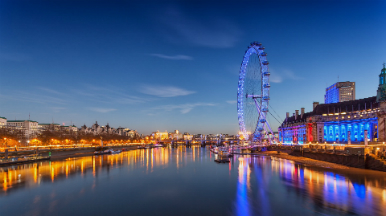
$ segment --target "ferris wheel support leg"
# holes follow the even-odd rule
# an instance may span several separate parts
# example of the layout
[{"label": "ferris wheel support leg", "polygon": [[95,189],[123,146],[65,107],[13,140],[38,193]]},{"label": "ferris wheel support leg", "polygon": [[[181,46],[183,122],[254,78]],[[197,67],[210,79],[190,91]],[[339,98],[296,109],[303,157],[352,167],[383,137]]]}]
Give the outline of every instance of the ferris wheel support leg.
[{"label": "ferris wheel support leg", "polygon": [[[256,98],[253,98],[258,112],[259,114],[259,118],[258,121],[260,118],[261,110]],[[261,137],[259,141],[261,142]],[[257,129],[256,127],[255,131],[256,133],[256,129]],[[258,123],[257,124],[258,126]]]},{"label": "ferris wheel support leg", "polygon": [[273,132],[269,124],[268,125],[268,121],[266,124],[269,129],[269,130],[273,136]]},{"label": "ferris wheel support leg", "polygon": [[[273,136],[274,134],[268,122],[267,121],[264,125],[264,127],[266,131],[270,131]],[[256,99],[255,97],[254,99],[257,110],[259,114],[260,117],[261,111],[260,107]],[[270,138],[268,133],[265,134],[269,136],[268,137],[271,144],[272,142],[271,138]],[[263,117],[265,118],[266,116],[264,115],[264,111],[263,113]],[[267,130],[267,126],[268,128],[270,130]]]}]

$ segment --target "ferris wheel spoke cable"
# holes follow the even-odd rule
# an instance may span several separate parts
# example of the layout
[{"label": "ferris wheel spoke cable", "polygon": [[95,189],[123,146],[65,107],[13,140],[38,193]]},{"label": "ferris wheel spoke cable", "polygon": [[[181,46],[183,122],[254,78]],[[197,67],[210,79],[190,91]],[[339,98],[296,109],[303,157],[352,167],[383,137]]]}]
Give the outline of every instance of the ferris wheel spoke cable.
[{"label": "ferris wheel spoke cable", "polygon": [[[271,105],[269,103],[269,106],[274,112],[281,121],[282,122],[283,122],[282,118],[278,115]],[[271,115],[272,115],[272,114],[271,113]]]},{"label": "ferris wheel spoke cable", "polygon": [[276,118],[274,115],[273,116],[271,112],[268,113],[280,124],[283,122],[281,122],[277,119]]}]

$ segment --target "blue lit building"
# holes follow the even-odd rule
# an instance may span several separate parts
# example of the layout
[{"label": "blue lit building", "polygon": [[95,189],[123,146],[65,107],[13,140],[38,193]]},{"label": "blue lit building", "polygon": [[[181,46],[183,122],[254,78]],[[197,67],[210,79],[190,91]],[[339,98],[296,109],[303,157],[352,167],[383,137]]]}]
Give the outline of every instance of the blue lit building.
[{"label": "blue lit building", "polygon": [[[342,99],[339,95],[342,90],[342,85],[337,83],[326,89],[326,104],[321,104],[314,102],[312,111],[306,113],[302,107],[300,115],[298,109],[291,117],[288,112],[285,120],[278,129],[279,135],[279,140],[284,143],[293,144],[316,143],[348,143],[349,138],[352,143],[363,143],[366,139],[370,142],[386,142],[386,69],[384,65],[379,76],[379,87],[377,92],[377,96],[356,100],[349,100],[336,102],[337,98]],[[345,84],[348,91],[344,92],[346,94],[351,92],[351,84]],[[355,97],[355,86],[353,88],[353,97]],[[367,131],[367,137],[365,137],[365,131]]]},{"label": "blue lit building", "polygon": [[348,82],[338,82],[334,84],[327,88],[326,89],[325,100],[325,104],[342,102],[346,101],[355,100],[355,82],[351,82],[347,81]]},{"label": "blue lit building", "polygon": [[348,82],[339,82],[335,83],[326,89],[326,93],[324,96],[324,102],[325,104],[342,102],[346,101],[355,100],[355,82],[351,82],[347,81]]}]

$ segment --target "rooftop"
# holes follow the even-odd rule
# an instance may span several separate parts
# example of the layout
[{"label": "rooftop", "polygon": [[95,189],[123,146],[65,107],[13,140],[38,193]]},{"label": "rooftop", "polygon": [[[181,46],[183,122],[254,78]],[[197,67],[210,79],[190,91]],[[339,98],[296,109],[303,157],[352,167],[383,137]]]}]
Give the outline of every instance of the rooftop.
[{"label": "rooftop", "polygon": [[27,120],[8,120],[8,122],[27,122],[25,121],[30,122],[36,122],[37,124],[37,121]]},{"label": "rooftop", "polygon": [[61,124],[55,123],[39,123],[39,125],[59,125]]},{"label": "rooftop", "polygon": [[376,96],[372,97],[361,99],[342,102],[326,104],[321,104],[317,105],[313,111],[309,112],[303,114],[303,116],[299,113],[298,117],[295,121],[295,116],[291,116],[282,123],[282,125],[287,122],[289,123],[300,122],[306,121],[306,119],[312,116],[316,115],[331,114],[345,112],[350,112],[361,111],[367,109],[372,109],[377,108],[380,106],[379,105],[376,101]]}]

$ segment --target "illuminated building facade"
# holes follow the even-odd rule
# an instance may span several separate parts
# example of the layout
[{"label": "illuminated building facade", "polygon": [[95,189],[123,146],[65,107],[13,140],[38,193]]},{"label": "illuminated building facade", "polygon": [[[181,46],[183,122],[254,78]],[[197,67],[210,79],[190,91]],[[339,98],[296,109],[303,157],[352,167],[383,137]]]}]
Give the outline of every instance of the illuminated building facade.
[{"label": "illuminated building facade", "polygon": [[54,123],[39,123],[38,126],[38,128],[40,132],[47,131],[60,131],[60,124]]},{"label": "illuminated building facade", "polygon": [[7,123],[7,127],[13,131],[14,132],[19,131],[24,137],[31,138],[36,137],[38,133],[38,123],[37,121],[27,120],[8,120]]},{"label": "illuminated building facade", "polygon": [[279,138],[281,142],[288,143],[301,144],[311,142],[331,142],[347,143],[349,138],[348,136],[350,132],[350,140],[354,143],[359,143],[364,141],[365,137],[365,130],[367,130],[367,139],[371,142],[378,141],[378,121],[379,103],[376,102],[376,96],[368,98],[353,101],[349,101],[337,103],[316,105],[312,112],[304,113],[304,108],[302,108],[302,112],[299,116],[298,111],[290,118],[288,112],[286,119],[279,128]]},{"label": "illuminated building facade", "polygon": [[[321,104],[314,102],[312,111],[305,113],[302,107],[300,115],[297,109],[291,118],[288,112],[285,120],[278,129],[279,133],[279,140],[283,143],[294,144],[334,142],[339,143],[360,143],[366,140],[370,142],[386,142],[386,86],[385,82],[386,76],[386,69],[384,65],[380,75],[379,87],[377,92],[377,96],[356,100],[349,100],[338,102],[330,102],[338,99],[326,94],[328,91],[336,91],[336,89],[342,89],[339,85],[334,87],[337,83],[326,89],[326,93],[325,99],[327,100],[325,104]],[[355,99],[355,88],[353,82],[353,93],[352,95]],[[346,87],[351,89],[343,94],[350,93],[352,87]],[[339,101],[343,98],[339,96]]]},{"label": "illuminated building facade", "polygon": [[327,88],[326,89],[325,100],[325,104],[342,102],[346,101],[355,100],[355,82],[351,82],[347,81],[348,82],[338,82],[334,84]]},{"label": "illuminated building facade", "polygon": [[163,132],[162,132],[156,131],[158,132],[153,132],[152,135],[154,138],[154,139],[159,140],[164,140],[169,138],[169,135],[167,131]]}]

